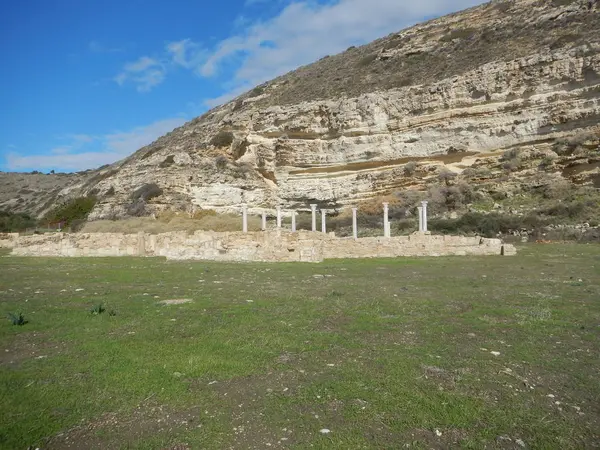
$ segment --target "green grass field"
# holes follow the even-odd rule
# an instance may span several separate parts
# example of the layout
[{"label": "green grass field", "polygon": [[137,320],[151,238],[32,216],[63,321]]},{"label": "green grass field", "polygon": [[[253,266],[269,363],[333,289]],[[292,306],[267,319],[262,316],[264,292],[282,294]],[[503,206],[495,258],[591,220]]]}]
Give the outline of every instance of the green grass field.
[{"label": "green grass field", "polygon": [[[517,257],[462,257],[324,262],[320,264],[232,264],[123,258],[68,259],[0,257],[0,313],[22,312],[29,323],[14,327],[7,318],[0,322],[0,448],[85,449],[140,449],[313,448],[317,449],[504,448],[580,449],[600,447],[600,247],[596,245],[532,245],[519,248]],[[106,307],[104,314],[92,315],[89,310],[100,303]],[[191,303],[163,305],[162,300],[191,299]]]}]

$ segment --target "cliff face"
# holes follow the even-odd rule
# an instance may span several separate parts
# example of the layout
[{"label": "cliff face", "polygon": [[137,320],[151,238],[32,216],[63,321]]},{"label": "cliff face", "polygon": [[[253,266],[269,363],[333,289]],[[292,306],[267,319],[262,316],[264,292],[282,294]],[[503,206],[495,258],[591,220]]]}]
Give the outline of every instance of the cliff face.
[{"label": "cliff face", "polygon": [[[243,202],[256,209],[273,208],[277,203],[285,207],[306,208],[309,202],[335,208],[405,189],[423,189],[442,169],[460,173],[470,167],[496,167],[507,150],[527,152],[532,162],[551,157],[554,161],[547,177],[592,184],[600,180],[600,156],[593,145],[587,154],[556,155],[553,150],[555,141],[588,133],[600,135],[600,6],[595,1],[533,0],[497,1],[416,26],[358,48],[352,48],[264,84],[229,103],[219,107],[177,129],[119,163],[92,174],[70,187],[70,192],[94,192],[102,199],[89,218],[94,219],[126,215],[132,192],[145,184],[157,183],[164,193],[150,202],[150,209],[198,209],[237,210]],[[537,166],[523,167],[521,178],[539,176]]]}]

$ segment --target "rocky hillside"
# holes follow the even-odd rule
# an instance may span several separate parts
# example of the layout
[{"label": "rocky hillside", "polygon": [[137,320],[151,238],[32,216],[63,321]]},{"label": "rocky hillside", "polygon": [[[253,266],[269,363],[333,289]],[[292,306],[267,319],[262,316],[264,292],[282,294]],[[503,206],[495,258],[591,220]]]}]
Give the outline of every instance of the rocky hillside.
[{"label": "rocky hillside", "polygon": [[[600,4],[595,0],[498,0],[406,29],[373,42],[321,60],[266,83],[171,132],[117,164],[72,178],[71,184],[49,195],[55,201],[66,196],[95,194],[99,199],[90,219],[112,218],[144,214],[165,209],[235,211],[245,202],[257,211],[280,204],[287,208],[307,208],[308,202],[334,209],[407,190],[423,191],[443,179],[446,186],[458,178],[480,192],[480,197],[561,183],[600,187],[600,32]],[[159,185],[152,196],[142,195],[147,186]],[[37,214],[45,210],[37,203]]]}]

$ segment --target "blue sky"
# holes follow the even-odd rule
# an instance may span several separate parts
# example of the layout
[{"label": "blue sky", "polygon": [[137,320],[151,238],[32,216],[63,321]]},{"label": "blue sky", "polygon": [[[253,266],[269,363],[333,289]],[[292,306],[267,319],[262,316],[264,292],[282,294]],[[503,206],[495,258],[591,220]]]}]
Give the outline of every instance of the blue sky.
[{"label": "blue sky", "polygon": [[0,56],[3,63],[0,73],[0,171],[74,171],[92,168],[121,159],[176,127],[260,83],[326,55],[341,52],[351,45],[360,45],[423,20],[482,3],[477,0],[221,0],[30,0],[22,2],[6,1],[0,5]]}]

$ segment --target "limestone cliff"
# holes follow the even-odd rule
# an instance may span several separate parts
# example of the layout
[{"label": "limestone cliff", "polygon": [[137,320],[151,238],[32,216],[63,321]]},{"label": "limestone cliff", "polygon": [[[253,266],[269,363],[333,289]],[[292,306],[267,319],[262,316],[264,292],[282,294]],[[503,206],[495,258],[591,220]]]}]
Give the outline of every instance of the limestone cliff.
[{"label": "limestone cliff", "polygon": [[[309,202],[335,208],[404,189],[421,189],[443,169],[459,173],[469,167],[498,167],[506,150],[523,150],[535,161],[553,159],[547,178],[592,184],[600,182],[600,156],[593,140],[600,130],[600,5],[596,1],[538,0],[497,1],[409,28],[358,48],[326,58],[271,81],[195,119],[120,162],[76,181],[68,192],[94,193],[101,198],[90,219],[126,216],[133,191],[148,183],[157,183],[164,193],[148,202],[148,211],[175,208],[190,210],[198,209],[237,210],[243,202],[256,209],[272,208],[277,204],[295,208],[306,208]],[[553,145],[557,140],[592,132],[587,154],[556,155]],[[538,163],[524,169],[521,177],[538,177]]]}]

